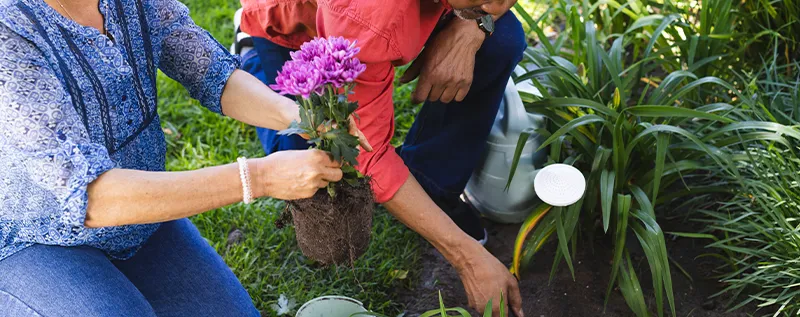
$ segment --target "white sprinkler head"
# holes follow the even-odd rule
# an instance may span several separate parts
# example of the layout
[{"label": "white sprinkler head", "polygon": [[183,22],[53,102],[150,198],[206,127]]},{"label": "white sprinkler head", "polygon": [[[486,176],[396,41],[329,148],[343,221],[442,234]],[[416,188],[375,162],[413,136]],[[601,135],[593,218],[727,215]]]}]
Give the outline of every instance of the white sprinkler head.
[{"label": "white sprinkler head", "polygon": [[570,165],[562,164],[552,164],[539,171],[535,177],[534,182],[534,189],[537,195],[543,202],[556,207],[562,207],[571,205],[577,202],[584,196],[586,189],[586,182],[582,173],[576,168]]}]

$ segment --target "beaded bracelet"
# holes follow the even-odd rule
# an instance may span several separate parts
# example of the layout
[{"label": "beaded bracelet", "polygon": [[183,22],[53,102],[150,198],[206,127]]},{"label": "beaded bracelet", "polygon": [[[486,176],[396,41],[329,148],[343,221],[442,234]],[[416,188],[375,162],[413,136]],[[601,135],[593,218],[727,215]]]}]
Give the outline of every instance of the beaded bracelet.
[{"label": "beaded bracelet", "polygon": [[241,157],[237,159],[239,166],[240,178],[242,183],[243,191],[243,202],[246,204],[250,204],[253,200],[251,188],[251,181],[250,176],[249,167],[247,163],[247,159],[245,157]]}]

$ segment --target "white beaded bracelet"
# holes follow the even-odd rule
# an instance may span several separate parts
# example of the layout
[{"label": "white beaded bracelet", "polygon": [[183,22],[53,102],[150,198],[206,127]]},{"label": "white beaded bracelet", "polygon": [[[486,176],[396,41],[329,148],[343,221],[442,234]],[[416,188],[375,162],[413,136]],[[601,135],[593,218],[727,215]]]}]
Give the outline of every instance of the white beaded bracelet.
[{"label": "white beaded bracelet", "polygon": [[247,163],[247,159],[245,157],[241,157],[237,159],[239,166],[240,178],[242,183],[243,191],[243,202],[246,204],[250,204],[253,200],[251,188],[251,181],[250,176],[249,167]]}]

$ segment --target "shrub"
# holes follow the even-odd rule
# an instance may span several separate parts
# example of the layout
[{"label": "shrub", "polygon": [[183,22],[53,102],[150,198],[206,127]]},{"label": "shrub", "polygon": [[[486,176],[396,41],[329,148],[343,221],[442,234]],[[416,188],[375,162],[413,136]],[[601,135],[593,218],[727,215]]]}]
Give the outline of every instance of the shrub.
[{"label": "shrub", "polygon": [[546,139],[540,149],[550,145],[549,163],[562,162],[576,166],[586,175],[588,191],[584,199],[569,208],[538,208],[521,228],[518,246],[527,239],[528,246],[515,252],[515,263],[524,266],[553,232],[558,238],[558,249],[554,261],[554,271],[562,259],[573,272],[571,253],[581,228],[591,238],[596,221],[602,224],[603,232],[613,237],[614,251],[608,295],[617,284],[628,304],[638,316],[650,315],[637,276],[631,265],[626,239],[634,236],[644,250],[652,277],[658,316],[663,315],[665,300],[675,315],[672,284],[664,234],[657,221],[657,207],[678,198],[710,191],[727,192],[734,190],[735,184],[697,188],[707,179],[726,171],[736,174],[736,161],[744,158],[733,154],[736,147],[744,141],[768,140],[787,143],[784,134],[800,140],[800,132],[777,123],[750,121],[746,111],[757,106],[733,86],[720,78],[695,74],[711,72],[703,68],[718,58],[706,58],[690,65],[692,51],[675,53],[677,61],[663,58],[659,52],[679,48],[680,44],[665,40],[665,34],[676,33],[678,16],[654,15],[636,18],[624,32],[602,38],[598,27],[586,13],[588,6],[584,1],[582,17],[575,5],[562,4],[560,13],[567,15],[568,27],[558,40],[540,49],[528,49],[522,64],[531,70],[516,81],[532,80],[542,96],[523,95],[528,111],[539,113],[549,119],[549,131],[527,130],[520,139],[514,166],[528,137],[535,133],[543,134]]}]

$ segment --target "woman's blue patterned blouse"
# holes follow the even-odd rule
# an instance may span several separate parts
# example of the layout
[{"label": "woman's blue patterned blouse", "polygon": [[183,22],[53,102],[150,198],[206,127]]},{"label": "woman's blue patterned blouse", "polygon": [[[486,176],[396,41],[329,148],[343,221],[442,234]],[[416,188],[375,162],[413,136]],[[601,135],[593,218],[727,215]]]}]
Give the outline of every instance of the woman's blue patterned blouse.
[{"label": "woman's blue patterned blouse", "polygon": [[231,55],[205,31],[194,24],[186,6],[175,0],[100,0],[99,8],[104,17],[109,36],[65,18],[41,0],[0,0],[0,260],[34,244],[69,246],[91,246],[105,251],[113,259],[129,258],[159,225],[136,225],[94,229],[83,227],[87,205],[87,186],[101,174],[113,168],[160,171],[165,169],[165,141],[157,112],[156,74],[159,69],[186,87],[191,95],[212,111],[221,112],[220,98],[228,78],[239,65],[237,57]]}]

